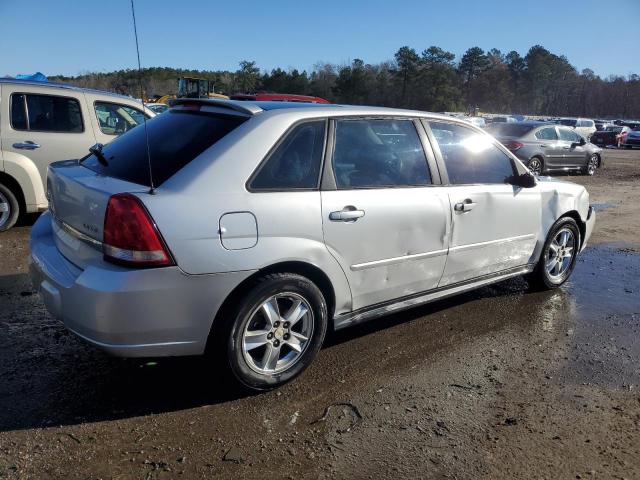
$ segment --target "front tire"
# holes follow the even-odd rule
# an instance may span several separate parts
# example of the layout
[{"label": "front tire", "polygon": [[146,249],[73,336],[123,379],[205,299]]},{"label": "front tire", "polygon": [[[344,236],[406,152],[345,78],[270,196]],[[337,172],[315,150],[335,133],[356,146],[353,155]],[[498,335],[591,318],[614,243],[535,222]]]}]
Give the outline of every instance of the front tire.
[{"label": "front tire", "polygon": [[261,391],[276,388],[290,381],[303,372],[312,363],[324,340],[328,323],[328,313],[325,299],[318,287],[308,279],[300,275],[289,273],[277,273],[258,278],[244,297],[239,303],[235,313],[221,333],[225,343],[226,357],[231,371],[236,380],[246,388],[257,391]]},{"label": "front tire", "polygon": [[542,250],[539,261],[534,270],[526,279],[533,290],[548,290],[557,288],[564,284],[573,272],[581,243],[580,231],[575,220],[569,217],[562,217],[551,228]]},{"label": "front tire", "polygon": [[538,176],[542,174],[544,169],[544,164],[543,160],[539,157],[535,157],[531,158],[528,163],[528,167],[532,174],[537,175],[539,175]]},{"label": "front tire", "polygon": [[592,154],[589,158],[585,166],[583,167],[582,172],[585,175],[593,176],[596,172],[598,167],[599,162],[599,158],[596,154]]},{"label": "front tire", "polygon": [[0,183],[0,232],[8,230],[15,225],[20,214],[20,205],[14,193],[6,186]]}]

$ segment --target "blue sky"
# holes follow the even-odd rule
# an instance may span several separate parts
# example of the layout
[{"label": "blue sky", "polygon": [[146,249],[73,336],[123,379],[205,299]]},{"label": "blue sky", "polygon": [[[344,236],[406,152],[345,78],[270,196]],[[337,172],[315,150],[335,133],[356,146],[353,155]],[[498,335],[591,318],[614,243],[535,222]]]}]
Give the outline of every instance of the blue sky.
[{"label": "blue sky", "polygon": [[[504,52],[515,50],[523,54],[534,44],[540,44],[557,54],[564,54],[577,69],[591,68],[599,75],[640,73],[640,0],[357,0],[292,1],[286,0],[223,2],[196,0],[135,0],[143,66],[168,66],[184,68],[236,70],[240,59],[255,60],[262,70],[275,67],[309,69],[318,61],[345,63],[357,57],[371,64],[390,59],[399,47],[407,44],[420,52],[433,44],[460,55],[469,47],[478,46],[486,50],[495,47]],[[137,66],[129,0],[0,0],[0,76],[39,71],[49,75],[59,74],[74,75],[88,71],[108,71]]]}]

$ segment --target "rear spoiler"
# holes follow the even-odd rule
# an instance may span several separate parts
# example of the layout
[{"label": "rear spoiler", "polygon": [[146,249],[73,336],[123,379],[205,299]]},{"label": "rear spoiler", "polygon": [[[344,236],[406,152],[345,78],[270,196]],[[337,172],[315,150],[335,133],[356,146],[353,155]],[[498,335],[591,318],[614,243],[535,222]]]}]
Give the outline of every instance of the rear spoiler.
[{"label": "rear spoiler", "polygon": [[169,101],[170,107],[188,104],[199,104],[203,106],[207,106],[227,109],[247,115],[254,115],[263,111],[263,109],[251,102],[247,101],[239,101],[219,99],[199,99],[182,98],[178,99],[173,99]]}]

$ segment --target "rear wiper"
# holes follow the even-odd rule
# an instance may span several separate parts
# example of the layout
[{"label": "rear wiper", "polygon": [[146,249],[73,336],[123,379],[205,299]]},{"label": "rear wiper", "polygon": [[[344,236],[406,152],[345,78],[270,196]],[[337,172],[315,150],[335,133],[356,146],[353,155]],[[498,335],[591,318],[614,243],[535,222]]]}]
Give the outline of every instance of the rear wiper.
[{"label": "rear wiper", "polygon": [[100,163],[105,166],[108,166],[108,162],[106,158],[102,152],[104,145],[100,143],[96,143],[96,144],[90,147],[89,150],[90,153],[94,154]]}]

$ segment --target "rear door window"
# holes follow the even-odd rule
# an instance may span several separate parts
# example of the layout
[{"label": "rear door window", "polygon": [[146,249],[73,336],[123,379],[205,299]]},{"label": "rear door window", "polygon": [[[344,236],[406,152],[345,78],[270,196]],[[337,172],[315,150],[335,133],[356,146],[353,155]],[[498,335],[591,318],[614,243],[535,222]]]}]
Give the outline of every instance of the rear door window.
[{"label": "rear door window", "polygon": [[320,170],[325,140],[325,120],[306,122],[295,127],[280,143],[264,164],[260,168],[250,184],[250,190],[274,190],[313,189],[318,188]]},{"label": "rear door window", "polygon": [[107,102],[95,102],[95,111],[101,132],[108,135],[119,135],[127,131],[144,122],[145,118],[150,118],[139,110],[132,107],[120,104]]},{"label": "rear door window", "polygon": [[501,150],[492,142],[490,137],[464,126],[443,122],[429,122],[431,130],[438,143],[447,171],[450,183],[458,185],[463,184],[503,184],[511,177],[517,173],[512,159]]},{"label": "rear door window", "polygon": [[555,127],[548,127],[542,129],[535,133],[536,138],[540,140],[557,140],[558,138]]},{"label": "rear door window", "polygon": [[361,188],[402,187],[430,185],[432,181],[425,153],[414,123],[411,119],[351,119],[337,121],[333,157],[333,166],[337,188],[342,189]]},{"label": "rear door window", "polygon": [[63,96],[16,93],[11,95],[11,125],[14,130],[23,130],[45,132],[74,133],[81,133],[85,130],[80,105],[77,99]]},{"label": "rear door window", "polygon": [[85,158],[83,165],[99,173],[143,185],[150,186],[149,169],[149,160],[152,166],[154,186],[160,185],[203,152],[245,121],[247,117],[204,112],[193,110],[174,108],[148,121],[146,130],[148,134],[149,158],[147,154],[147,141],[144,128],[134,128],[103,147],[105,165],[93,154]]}]

